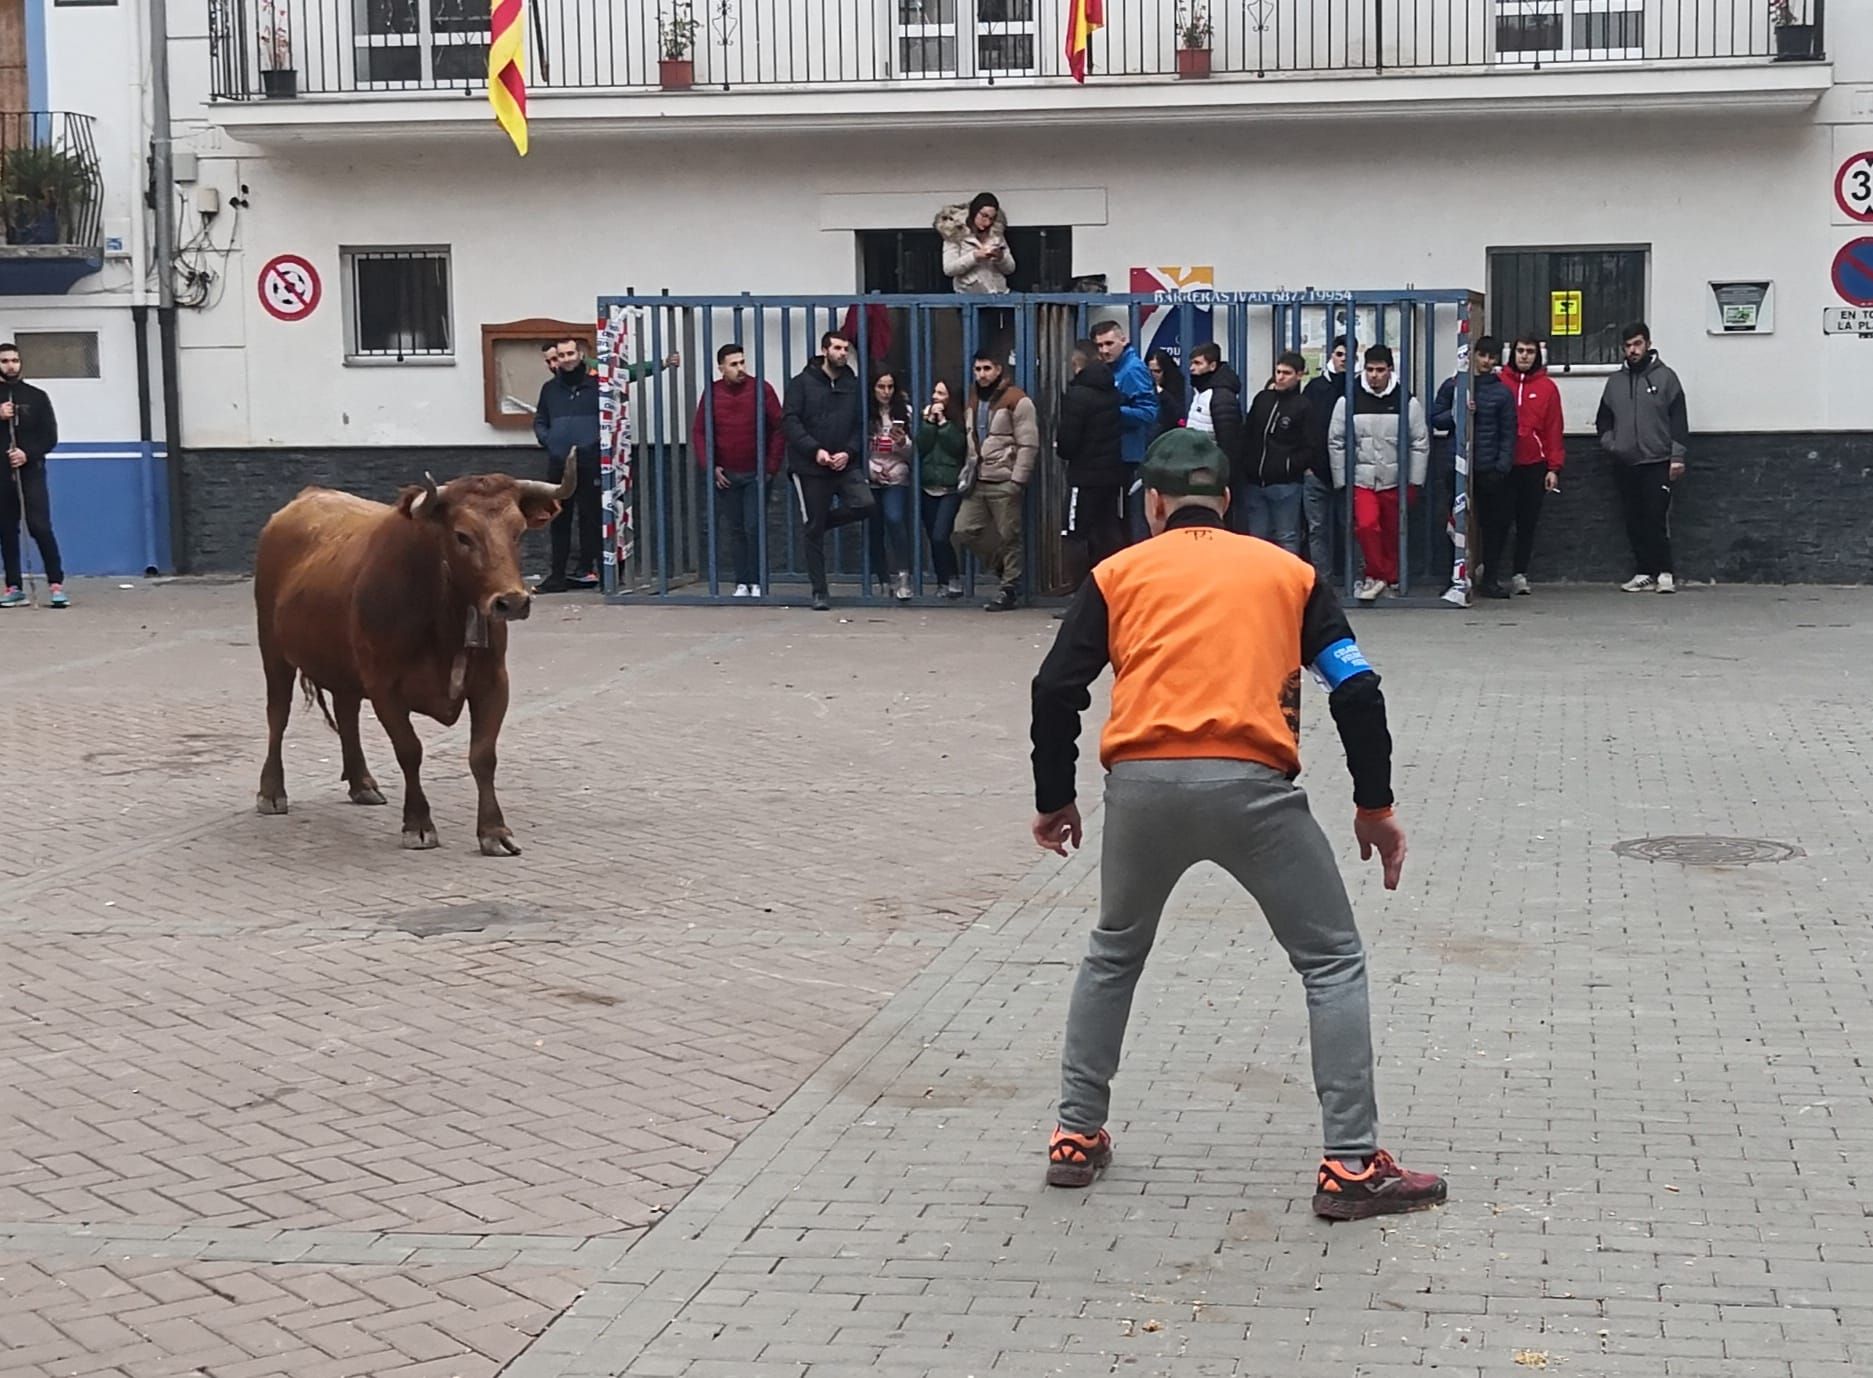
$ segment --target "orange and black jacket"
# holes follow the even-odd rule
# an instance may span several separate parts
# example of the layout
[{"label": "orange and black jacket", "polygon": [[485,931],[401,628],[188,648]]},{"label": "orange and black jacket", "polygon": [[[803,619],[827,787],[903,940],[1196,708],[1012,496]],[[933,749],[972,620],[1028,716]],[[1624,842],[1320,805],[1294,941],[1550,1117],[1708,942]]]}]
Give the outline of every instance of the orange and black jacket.
[{"label": "orange and black jacket", "polygon": [[1363,658],[1337,597],[1308,564],[1269,542],[1228,532],[1219,514],[1192,506],[1174,512],[1164,533],[1104,560],[1083,583],[1032,686],[1032,754],[1038,811],[1049,814],[1075,801],[1080,716],[1090,705],[1089,687],[1110,663],[1114,670],[1112,709],[1101,743],[1102,764],[1149,759],[1231,759],[1261,763],[1294,778],[1298,773],[1299,671],[1308,666],[1330,689],[1330,707],[1344,746],[1358,808],[1391,807],[1391,743],[1379,678]]}]

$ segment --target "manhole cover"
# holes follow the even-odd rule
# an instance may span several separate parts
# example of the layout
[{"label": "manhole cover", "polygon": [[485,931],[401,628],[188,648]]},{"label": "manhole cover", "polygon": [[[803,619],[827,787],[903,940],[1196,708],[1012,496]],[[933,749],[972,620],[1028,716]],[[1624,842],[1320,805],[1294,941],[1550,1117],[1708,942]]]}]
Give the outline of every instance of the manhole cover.
[{"label": "manhole cover", "polygon": [[1725,866],[1784,861],[1805,856],[1804,850],[1790,844],[1764,839],[1711,836],[1668,836],[1620,841],[1612,849],[1620,855],[1653,862],[1667,861],[1689,866]]},{"label": "manhole cover", "polygon": [[407,912],[389,919],[389,925],[420,937],[456,933],[470,933],[549,921],[553,917],[544,911],[529,906],[499,901],[490,901],[460,905],[448,905]]}]

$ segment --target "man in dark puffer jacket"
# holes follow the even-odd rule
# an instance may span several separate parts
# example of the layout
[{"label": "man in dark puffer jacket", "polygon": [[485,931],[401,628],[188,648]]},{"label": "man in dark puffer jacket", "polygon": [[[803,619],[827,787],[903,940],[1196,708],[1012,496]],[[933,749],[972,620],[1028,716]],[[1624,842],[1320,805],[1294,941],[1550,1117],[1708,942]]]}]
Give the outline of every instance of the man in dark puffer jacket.
[{"label": "man in dark puffer jacket", "polygon": [[1122,403],[1111,368],[1099,360],[1096,347],[1091,340],[1077,341],[1071,360],[1074,371],[1061,399],[1055,449],[1065,466],[1069,490],[1062,534],[1083,539],[1088,545],[1088,569],[1127,545],[1121,502],[1128,475],[1122,456],[1123,430]]},{"label": "man in dark puffer jacket", "polygon": [[[1512,475],[1517,439],[1515,394],[1494,373],[1502,354],[1500,341],[1485,335],[1473,345],[1469,458],[1471,500],[1476,509],[1481,538],[1481,577],[1473,585],[1477,597],[1508,600],[1512,595],[1501,579],[1504,552],[1513,517]],[[1434,432],[1455,433],[1455,376],[1441,385],[1432,410],[1431,425]]]}]

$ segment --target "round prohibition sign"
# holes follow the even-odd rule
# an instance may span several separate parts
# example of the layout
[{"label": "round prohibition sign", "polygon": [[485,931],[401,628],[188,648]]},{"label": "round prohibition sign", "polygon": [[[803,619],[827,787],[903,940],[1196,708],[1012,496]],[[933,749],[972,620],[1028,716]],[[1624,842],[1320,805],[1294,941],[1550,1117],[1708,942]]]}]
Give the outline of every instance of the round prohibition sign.
[{"label": "round prohibition sign", "polygon": [[1838,206],[1847,215],[1860,222],[1873,223],[1873,150],[1855,154],[1842,163],[1835,180],[1834,192]]},{"label": "round prohibition sign", "polygon": [[258,293],[262,306],[276,319],[293,322],[305,319],[318,306],[322,293],[322,286],[316,270],[309,261],[296,255],[284,254],[271,259],[262,269],[258,279]]}]

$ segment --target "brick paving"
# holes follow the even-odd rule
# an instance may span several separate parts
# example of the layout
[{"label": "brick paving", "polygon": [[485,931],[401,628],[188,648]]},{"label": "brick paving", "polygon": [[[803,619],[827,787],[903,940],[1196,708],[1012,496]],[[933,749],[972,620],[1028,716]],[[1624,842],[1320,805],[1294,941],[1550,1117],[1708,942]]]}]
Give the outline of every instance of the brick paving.
[{"label": "brick paving", "polygon": [[[300,719],[288,740],[289,818],[250,813],[264,726],[243,588],[90,588],[68,617],[8,615],[0,780],[17,804],[0,883],[0,1374],[721,1375],[959,1374],[1323,1375],[1580,1373],[1805,1378],[1873,1372],[1873,1225],[1859,1203],[1856,1149],[1873,1140],[1864,822],[1873,741],[1855,668],[1873,663],[1873,606],[1860,591],[1699,590],[1669,601],[1565,589],[1499,608],[1365,617],[1363,637],[1388,676],[1413,853],[1404,890],[1387,898],[1346,847],[1347,788],[1319,697],[1308,702],[1309,790],[1344,855],[1373,955],[1387,1140],[1453,1180],[1448,1208],[1379,1225],[1325,1226],[1305,1211],[1316,1129],[1298,988],[1249,906],[1212,873],[1182,886],[1143,986],[1114,1107],[1119,1159],[1090,1193],[1047,1193],[1038,1184],[1066,986],[1098,897],[1092,857],[1037,861],[1025,841],[1023,684],[1053,627],[1041,616],[628,609],[564,602],[518,632],[502,794],[527,854],[506,863],[474,856],[464,732],[427,734],[442,852],[399,852],[394,812],[345,806],[331,737]],[[1616,855],[1613,842],[1682,833],[1780,839],[1806,854],[1774,865],[1688,866]],[[395,774],[379,733],[366,729],[381,779]]]}]

